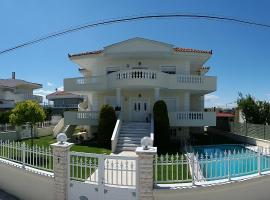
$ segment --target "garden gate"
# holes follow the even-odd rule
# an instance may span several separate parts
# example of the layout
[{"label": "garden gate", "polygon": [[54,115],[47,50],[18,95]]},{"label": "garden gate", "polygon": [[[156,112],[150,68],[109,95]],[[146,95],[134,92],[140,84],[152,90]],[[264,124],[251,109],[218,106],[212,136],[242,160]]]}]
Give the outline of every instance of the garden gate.
[{"label": "garden gate", "polygon": [[75,152],[70,152],[69,171],[70,180],[69,195],[69,199],[76,200],[87,200],[91,199],[104,200],[137,200],[138,193],[137,190],[137,180],[138,182],[137,173],[138,168],[137,163],[137,157],[127,156],[110,155]]}]

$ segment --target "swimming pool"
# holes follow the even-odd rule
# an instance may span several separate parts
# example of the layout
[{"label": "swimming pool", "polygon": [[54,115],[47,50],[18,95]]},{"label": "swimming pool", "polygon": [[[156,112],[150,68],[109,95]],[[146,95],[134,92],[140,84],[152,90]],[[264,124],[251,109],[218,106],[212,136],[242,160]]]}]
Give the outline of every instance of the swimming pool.
[{"label": "swimming pool", "polygon": [[232,145],[221,145],[201,146],[192,147],[195,154],[194,159],[193,171],[197,180],[216,180],[220,179],[237,177],[254,174],[270,170],[270,157],[269,150],[256,147],[249,146],[245,146],[240,144]]}]

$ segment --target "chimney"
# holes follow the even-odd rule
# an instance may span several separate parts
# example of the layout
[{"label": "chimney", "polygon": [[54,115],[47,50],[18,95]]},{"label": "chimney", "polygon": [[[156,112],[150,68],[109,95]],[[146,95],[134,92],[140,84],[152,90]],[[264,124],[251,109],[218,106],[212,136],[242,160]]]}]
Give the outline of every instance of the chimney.
[{"label": "chimney", "polygon": [[16,72],[12,72],[12,79],[15,79],[16,78],[15,73]]}]

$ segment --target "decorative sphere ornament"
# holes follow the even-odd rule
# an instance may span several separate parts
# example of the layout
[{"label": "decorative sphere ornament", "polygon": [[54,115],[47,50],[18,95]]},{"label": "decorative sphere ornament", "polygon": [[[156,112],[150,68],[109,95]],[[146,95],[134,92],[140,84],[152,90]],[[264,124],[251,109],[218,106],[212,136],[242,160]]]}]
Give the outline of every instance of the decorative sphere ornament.
[{"label": "decorative sphere ornament", "polygon": [[63,143],[67,142],[67,137],[65,133],[59,133],[57,136],[57,141],[61,144],[65,144]]},{"label": "decorative sphere ornament", "polygon": [[153,140],[149,137],[143,137],[141,140],[141,146],[142,146],[144,150],[148,150],[150,146],[151,148],[153,145]]}]

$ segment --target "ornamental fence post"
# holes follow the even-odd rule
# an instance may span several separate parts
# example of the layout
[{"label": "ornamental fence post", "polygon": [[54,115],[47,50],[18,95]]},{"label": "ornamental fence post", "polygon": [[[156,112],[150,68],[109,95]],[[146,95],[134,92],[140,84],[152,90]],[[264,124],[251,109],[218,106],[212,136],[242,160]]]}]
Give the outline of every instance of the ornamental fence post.
[{"label": "ornamental fence post", "polygon": [[26,150],[26,146],[24,142],[23,142],[21,147],[22,149],[22,168],[25,168],[26,152],[25,154]]},{"label": "ornamental fence post", "polygon": [[257,152],[258,157],[257,155],[258,169],[258,174],[260,177],[261,173],[261,161],[260,150],[260,146],[258,149],[258,154]]},{"label": "ornamental fence post", "polygon": [[231,159],[230,154],[231,156],[231,152],[229,149],[228,155],[228,159],[227,157],[228,161],[228,167],[227,165],[228,169],[228,181],[231,181],[231,172],[230,168],[231,164],[231,160],[229,159]]},{"label": "ornamental fence post", "polygon": [[194,165],[195,167],[194,157],[194,153],[192,153],[191,156],[191,165],[192,173],[191,171],[192,179],[192,184],[194,187],[195,183],[195,172]]}]

